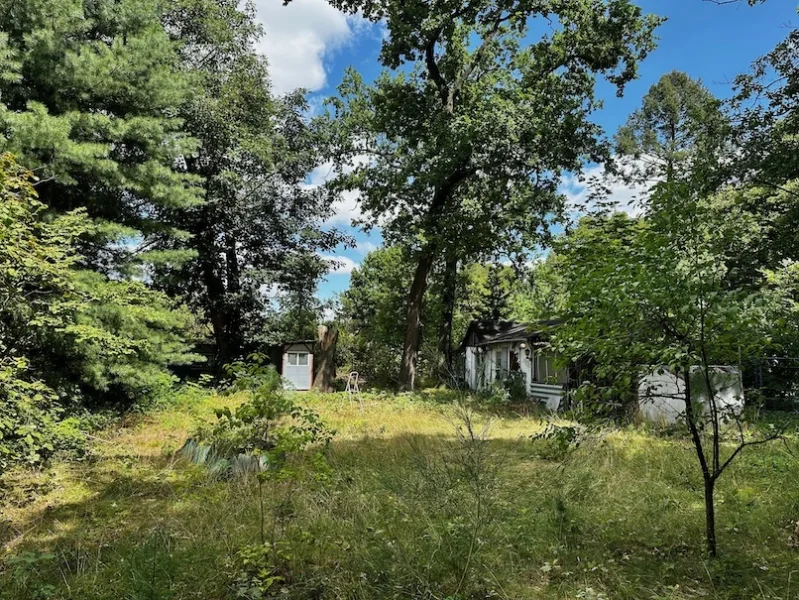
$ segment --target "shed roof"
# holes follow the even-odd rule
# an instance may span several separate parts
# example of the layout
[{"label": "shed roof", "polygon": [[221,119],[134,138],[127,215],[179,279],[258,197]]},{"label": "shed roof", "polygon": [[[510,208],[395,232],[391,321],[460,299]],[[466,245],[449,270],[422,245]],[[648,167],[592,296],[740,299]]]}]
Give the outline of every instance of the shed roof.
[{"label": "shed roof", "polygon": [[513,321],[475,320],[470,323],[460,347],[462,349],[466,347],[475,347],[515,341],[528,341],[532,342],[544,340],[548,333],[548,329],[561,323],[557,320],[546,320],[529,323]]},{"label": "shed roof", "polygon": [[282,344],[281,343],[281,348],[284,352],[288,348],[292,346],[298,345],[309,346],[313,346],[316,344],[316,340],[294,340],[288,341]]}]

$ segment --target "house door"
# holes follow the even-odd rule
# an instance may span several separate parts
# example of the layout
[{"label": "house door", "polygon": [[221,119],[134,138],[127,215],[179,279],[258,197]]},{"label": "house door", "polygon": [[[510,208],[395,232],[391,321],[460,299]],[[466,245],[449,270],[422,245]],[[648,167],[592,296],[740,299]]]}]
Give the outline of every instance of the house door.
[{"label": "house door", "polygon": [[297,351],[287,352],[284,359],[283,377],[297,390],[310,390],[312,383],[312,363],[309,352]]}]

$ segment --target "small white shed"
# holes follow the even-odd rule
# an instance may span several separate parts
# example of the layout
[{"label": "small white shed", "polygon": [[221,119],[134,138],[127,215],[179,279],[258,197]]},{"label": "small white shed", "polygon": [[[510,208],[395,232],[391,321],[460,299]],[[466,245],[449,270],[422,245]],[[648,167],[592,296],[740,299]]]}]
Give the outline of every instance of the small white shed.
[{"label": "small white shed", "polygon": [[[643,417],[649,421],[672,424],[685,415],[685,380],[682,374],[678,375],[664,367],[653,369],[639,380],[638,393],[639,408]],[[710,366],[709,377],[715,399],[715,404],[723,420],[740,414],[744,407],[744,392],[740,370],[734,366]],[[701,413],[710,409],[710,396],[704,372],[699,366],[690,369],[690,381],[696,412]]]},{"label": "small white shed", "polygon": [[302,340],[290,342],[284,345],[282,351],[282,377],[293,389],[302,391],[311,389],[313,381],[313,352],[315,341],[311,340]]}]

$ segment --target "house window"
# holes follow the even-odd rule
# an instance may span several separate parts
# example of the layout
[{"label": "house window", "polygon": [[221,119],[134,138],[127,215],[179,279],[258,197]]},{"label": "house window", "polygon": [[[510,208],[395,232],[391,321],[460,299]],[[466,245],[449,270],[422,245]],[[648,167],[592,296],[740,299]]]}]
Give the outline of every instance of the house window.
[{"label": "house window", "polygon": [[288,353],[288,357],[287,359],[288,365],[292,366],[296,366],[298,363],[298,357],[297,353]]}]

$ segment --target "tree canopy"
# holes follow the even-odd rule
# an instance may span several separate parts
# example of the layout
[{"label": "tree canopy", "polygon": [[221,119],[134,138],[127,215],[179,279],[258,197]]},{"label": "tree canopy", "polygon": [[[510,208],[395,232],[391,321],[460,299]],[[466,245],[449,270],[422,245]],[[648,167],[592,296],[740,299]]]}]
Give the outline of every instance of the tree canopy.
[{"label": "tree canopy", "polygon": [[[331,105],[333,157],[342,174],[329,186],[333,191],[359,189],[362,209],[372,223],[380,222],[389,241],[404,240],[416,250],[416,269],[409,293],[400,385],[413,388],[424,294],[431,266],[440,255],[470,258],[481,252],[512,251],[536,238],[562,204],[557,189],[560,174],[567,169],[578,171],[584,159],[601,160],[607,148],[599,141],[599,128],[588,119],[598,104],[594,92],[595,77],[601,74],[621,90],[636,75],[638,62],[653,48],[653,32],[660,19],[644,16],[638,7],[626,1],[527,2],[486,0],[478,2],[333,2],[347,11],[361,10],[367,18],[384,20],[389,31],[379,58],[386,71],[370,86],[353,70],[348,73]],[[528,43],[536,19],[557,20],[557,30]]]}]

